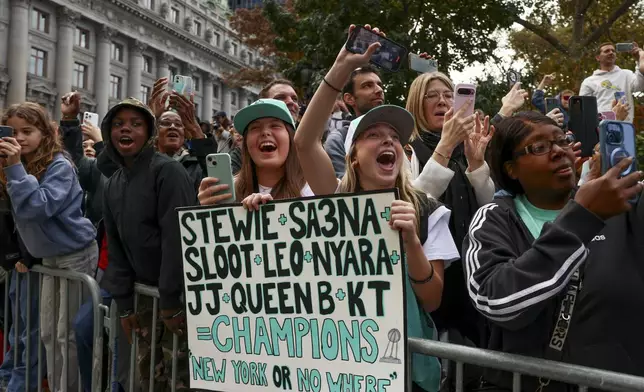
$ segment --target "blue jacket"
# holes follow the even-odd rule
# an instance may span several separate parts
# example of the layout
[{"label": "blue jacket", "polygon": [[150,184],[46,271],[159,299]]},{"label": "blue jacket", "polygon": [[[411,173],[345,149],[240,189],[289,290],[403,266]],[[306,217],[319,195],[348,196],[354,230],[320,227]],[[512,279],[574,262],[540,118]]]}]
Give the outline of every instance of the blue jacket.
[{"label": "blue jacket", "polygon": [[83,193],[72,164],[61,153],[56,155],[39,182],[34,176],[28,174],[22,164],[12,165],[4,169],[7,180],[7,189],[11,202],[17,228],[20,235],[29,253],[36,258],[43,258],[61,256],[81,250],[89,246],[91,242],[95,240],[96,230],[93,224],[82,214]]},{"label": "blue jacket", "polygon": [[[546,110],[545,95],[544,90],[538,90],[538,89],[533,92],[531,103],[543,114],[547,114]],[[559,94],[555,97],[559,103],[559,108],[563,115],[564,115],[564,119],[563,128],[567,129],[569,119],[569,115],[567,110],[562,107],[561,100],[561,94]]]}]

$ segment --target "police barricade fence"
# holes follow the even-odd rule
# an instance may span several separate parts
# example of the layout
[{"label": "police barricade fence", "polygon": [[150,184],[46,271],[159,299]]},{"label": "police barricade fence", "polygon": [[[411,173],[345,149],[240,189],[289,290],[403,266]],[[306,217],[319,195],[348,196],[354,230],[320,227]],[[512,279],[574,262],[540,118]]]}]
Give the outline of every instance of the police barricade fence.
[{"label": "police barricade fence", "polygon": [[[102,304],[100,290],[97,282],[89,275],[69,270],[48,268],[37,264],[27,273],[19,273],[15,270],[6,274],[4,297],[3,319],[4,325],[2,344],[2,353],[7,356],[9,348],[13,348],[13,367],[24,358],[25,374],[25,380],[24,391],[30,391],[36,388],[39,392],[43,390],[44,371],[48,368],[54,372],[56,366],[63,366],[62,373],[62,384],[68,384],[69,364],[67,360],[62,363],[46,363],[41,335],[40,316],[40,306],[36,307],[36,314],[32,314],[32,304],[35,299],[39,306],[42,294],[44,277],[50,277],[54,279],[55,296],[61,295],[58,287],[65,287],[66,308],[65,335],[61,349],[66,351],[65,357],[69,358],[70,352],[70,318],[74,318],[75,314],[70,314],[70,298],[76,295],[78,305],[85,303],[87,294],[93,305],[93,355],[91,387],[91,392],[101,392],[102,378],[102,372],[96,370],[102,368],[103,348],[103,315],[108,309]],[[32,366],[33,345],[37,345],[37,386],[31,385],[33,379]],[[16,274],[15,287],[15,301],[13,310],[10,303],[11,274]],[[55,385],[58,380],[48,380],[48,387],[50,391],[67,390],[66,386]],[[58,321],[56,316],[53,323],[52,340],[56,342],[58,333]],[[19,323],[24,323],[27,331],[25,341],[21,342]],[[22,285],[26,285],[26,298],[21,298],[21,289]],[[14,315],[11,319],[12,329],[8,322],[11,309]],[[77,371],[79,389],[82,384],[79,371]],[[22,315],[21,300],[27,302]],[[36,332],[37,341],[33,341],[31,332]],[[50,309],[57,314],[61,309]],[[55,350],[60,348],[54,343]],[[30,330],[33,325],[36,330]],[[36,294],[38,298],[31,298]],[[11,329],[13,333],[9,337]],[[71,355],[76,356],[75,351]]]},{"label": "police barricade fence", "polygon": [[[608,391],[631,392],[644,391],[644,378],[635,376],[548,360],[470,347],[438,341],[408,338],[408,359],[411,363],[412,352],[455,362],[455,392],[464,392],[464,363],[472,365],[509,372],[513,374],[512,392],[521,392],[521,377],[525,375],[579,386],[579,392],[586,392],[590,388]],[[135,310],[141,296],[151,297],[153,302],[152,319],[158,320],[158,305],[159,293],[157,288],[136,283],[135,288]],[[115,303],[113,301],[106,324],[110,332],[109,344],[113,353],[117,352],[116,347],[120,325]],[[138,369],[136,365],[138,337],[133,332],[130,361],[128,392],[138,392],[134,387]],[[150,343],[151,356],[149,372],[149,391],[153,392],[157,344],[156,328],[152,328]],[[170,383],[172,392],[176,390],[178,337],[173,334],[172,341],[172,378]],[[116,374],[112,369],[111,376],[111,386],[117,385]],[[119,355],[113,355],[113,370]]]}]

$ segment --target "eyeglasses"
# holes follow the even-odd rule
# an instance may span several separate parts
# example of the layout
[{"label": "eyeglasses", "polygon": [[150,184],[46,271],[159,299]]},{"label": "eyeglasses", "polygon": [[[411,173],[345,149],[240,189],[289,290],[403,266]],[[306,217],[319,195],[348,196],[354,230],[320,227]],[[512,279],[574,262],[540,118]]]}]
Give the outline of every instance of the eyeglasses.
[{"label": "eyeglasses", "polygon": [[441,96],[447,101],[453,101],[454,97],[454,93],[451,91],[445,91],[441,92],[434,90],[429,90],[424,96],[425,99],[431,102],[435,102],[439,101]]},{"label": "eyeglasses", "polygon": [[575,136],[571,134],[567,134],[564,136],[558,137],[554,140],[541,140],[533,143],[527,146],[522,150],[515,152],[515,158],[521,156],[530,154],[533,155],[538,156],[547,154],[552,151],[553,146],[556,145],[563,149],[567,149],[571,148],[575,141]]},{"label": "eyeglasses", "polygon": [[175,128],[180,128],[178,129],[184,128],[183,123],[181,122],[165,121],[161,121],[157,123],[160,127],[169,128],[173,126],[173,124]]}]

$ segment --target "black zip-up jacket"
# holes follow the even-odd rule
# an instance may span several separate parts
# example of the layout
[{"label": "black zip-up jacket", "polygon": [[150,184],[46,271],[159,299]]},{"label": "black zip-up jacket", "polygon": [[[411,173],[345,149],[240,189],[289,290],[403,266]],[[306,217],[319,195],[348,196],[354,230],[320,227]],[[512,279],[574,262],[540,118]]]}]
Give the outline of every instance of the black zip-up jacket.
[{"label": "black zip-up jacket", "polygon": [[[490,333],[486,348],[500,351],[556,360],[636,375],[644,377],[644,231],[644,194],[631,211],[604,221],[574,201],[568,203],[553,223],[545,223],[539,238],[534,239],[516,211],[512,197],[502,197],[480,208],[473,218],[463,249],[468,291],[475,306],[487,319]],[[550,342],[571,277],[578,267],[581,274],[582,285],[578,293],[563,351],[559,352],[550,348]],[[512,379],[510,374],[488,373],[488,381],[500,386],[511,387]],[[536,379],[523,378],[524,390],[536,390]],[[543,391],[561,391],[567,389],[563,384],[553,382]]]},{"label": "black zip-up jacket", "polygon": [[[133,166],[129,169],[124,166],[122,158],[111,144],[110,129],[104,126],[103,137],[106,142],[105,153],[109,154],[109,158],[121,166],[110,178],[105,187],[103,211],[107,236],[109,264],[105,273],[103,287],[112,294],[120,311],[133,309],[134,282],[138,282],[159,287],[161,309],[178,309],[183,307],[180,298],[183,291],[182,255],[177,207],[192,206],[197,204],[196,192],[189,176],[180,163],[165,155],[155,152],[151,144],[144,147],[135,160]],[[104,159],[99,159],[99,167]]]}]

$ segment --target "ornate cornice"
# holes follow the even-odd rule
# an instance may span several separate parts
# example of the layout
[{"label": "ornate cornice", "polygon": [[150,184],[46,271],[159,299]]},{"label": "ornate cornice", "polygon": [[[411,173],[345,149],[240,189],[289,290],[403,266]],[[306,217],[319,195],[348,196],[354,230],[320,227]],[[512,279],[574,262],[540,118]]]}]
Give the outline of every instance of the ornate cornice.
[{"label": "ornate cornice", "polygon": [[80,14],[76,12],[71,10],[65,6],[57,8],[57,21],[59,25],[69,26],[74,27],[76,23],[80,18]]}]

